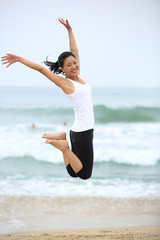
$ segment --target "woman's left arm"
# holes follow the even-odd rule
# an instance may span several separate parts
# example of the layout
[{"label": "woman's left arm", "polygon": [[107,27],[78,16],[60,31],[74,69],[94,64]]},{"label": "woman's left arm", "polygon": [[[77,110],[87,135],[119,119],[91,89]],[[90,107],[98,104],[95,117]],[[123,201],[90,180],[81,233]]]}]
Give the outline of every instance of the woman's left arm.
[{"label": "woman's left arm", "polygon": [[69,23],[67,19],[65,22],[62,18],[60,19],[58,19],[66,28],[68,30],[69,40],[70,51],[75,55],[77,60],[79,64],[80,67],[80,62],[78,49],[75,38],[73,33],[72,28]]}]

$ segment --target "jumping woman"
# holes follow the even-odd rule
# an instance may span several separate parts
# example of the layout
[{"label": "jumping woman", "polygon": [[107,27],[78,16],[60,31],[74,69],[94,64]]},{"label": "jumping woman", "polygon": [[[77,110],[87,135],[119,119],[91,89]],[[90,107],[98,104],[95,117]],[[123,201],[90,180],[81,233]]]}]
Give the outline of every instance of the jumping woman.
[{"label": "jumping woman", "polygon": [[[63,155],[64,163],[68,172],[71,177],[78,177],[85,180],[91,177],[93,165],[93,142],[94,120],[94,116],[93,109],[91,87],[80,76],[80,65],[78,49],[76,43],[73,32],[68,20],[64,21],[62,18],[57,20],[67,28],[69,39],[70,51],[64,52],[58,57],[58,61],[54,63],[47,60],[44,63],[49,67],[50,71],[44,67],[40,65],[18,56],[11,54],[7,54],[1,58],[2,64],[7,64],[6,67],[9,67],[12,63],[18,62],[30,68],[38,71],[50,80],[55,84],[62,89],[62,90],[70,100],[73,106],[75,115],[75,120],[70,132],[71,150],[68,145],[65,132],[45,134],[41,137],[46,139],[45,143],[50,144],[61,151]],[[65,77],[58,76],[61,72]]]}]

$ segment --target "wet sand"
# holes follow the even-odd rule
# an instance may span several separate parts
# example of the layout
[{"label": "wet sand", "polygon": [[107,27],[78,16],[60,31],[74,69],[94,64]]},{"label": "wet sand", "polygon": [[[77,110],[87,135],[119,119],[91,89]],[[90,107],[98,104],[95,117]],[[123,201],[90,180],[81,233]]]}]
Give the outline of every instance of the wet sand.
[{"label": "wet sand", "polygon": [[58,197],[18,196],[0,196],[0,239],[13,239],[29,239],[33,240],[66,239],[70,240],[83,239],[117,239],[148,239],[150,240],[155,239],[160,240],[160,213],[159,209],[160,205],[160,199],[156,198],[128,198],[124,199],[120,198],[90,197]]}]

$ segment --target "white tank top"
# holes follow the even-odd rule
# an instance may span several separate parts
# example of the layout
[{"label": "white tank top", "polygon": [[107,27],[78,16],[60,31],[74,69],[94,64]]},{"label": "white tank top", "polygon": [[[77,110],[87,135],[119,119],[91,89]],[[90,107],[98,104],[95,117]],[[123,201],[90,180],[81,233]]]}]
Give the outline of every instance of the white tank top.
[{"label": "white tank top", "polygon": [[74,123],[71,129],[72,131],[77,132],[85,131],[94,128],[94,116],[92,100],[92,90],[89,84],[88,83],[82,84],[75,81],[67,78],[70,82],[71,81],[75,88],[74,92],[70,94],[66,94],[72,103],[74,109],[75,119]]}]

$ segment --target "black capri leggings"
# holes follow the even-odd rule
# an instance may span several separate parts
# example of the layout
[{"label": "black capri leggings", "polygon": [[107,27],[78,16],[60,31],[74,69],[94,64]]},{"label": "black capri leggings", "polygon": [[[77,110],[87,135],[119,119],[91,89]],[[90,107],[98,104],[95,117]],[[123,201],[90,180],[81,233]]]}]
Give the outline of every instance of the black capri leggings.
[{"label": "black capri leggings", "polygon": [[85,180],[91,177],[93,165],[93,131],[95,130],[91,129],[89,130],[88,130],[80,132],[73,132],[71,129],[70,131],[71,149],[75,155],[79,158],[82,163],[83,166],[81,170],[77,173],[76,174],[69,163],[66,168],[70,176],[74,177],[78,177]]}]

